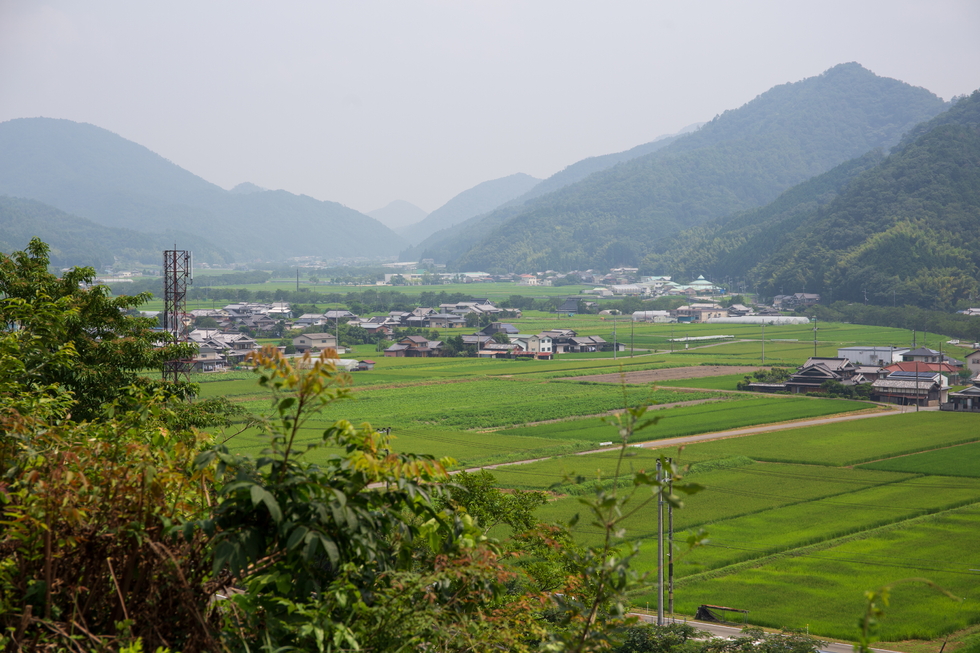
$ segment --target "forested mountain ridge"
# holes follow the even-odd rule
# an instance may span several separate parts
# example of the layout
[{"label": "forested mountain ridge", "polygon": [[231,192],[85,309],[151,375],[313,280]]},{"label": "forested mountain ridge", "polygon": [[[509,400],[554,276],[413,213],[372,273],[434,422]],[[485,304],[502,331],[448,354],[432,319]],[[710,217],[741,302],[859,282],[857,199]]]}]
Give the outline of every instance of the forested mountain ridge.
[{"label": "forested mountain ridge", "polygon": [[642,266],[643,273],[672,276],[681,279],[694,279],[701,274],[713,279],[741,278],[762,258],[791,241],[792,230],[811,217],[814,210],[833,201],[844,187],[858,175],[879,163],[885,156],[879,148],[789,189],[772,202],[764,206],[714,220],[706,224],[679,232],[655,243]]},{"label": "forested mountain ridge", "polygon": [[910,304],[938,310],[951,310],[957,301],[977,296],[980,263],[980,90],[918,129],[879,165],[856,177],[835,201],[811,214],[786,236],[787,244],[768,254],[747,272],[760,280],[760,291],[768,295],[791,284],[806,285],[807,291],[826,294],[828,299]]},{"label": "forested mountain ridge", "polygon": [[640,263],[654,243],[674,232],[770,202],[786,189],[872,149],[892,147],[909,128],[940,113],[947,105],[931,92],[895,80],[879,77],[855,63],[839,65],[816,77],[772,88],[740,108],[723,113],[694,133],[678,138],[663,149],[594,174],[580,182],[527,203],[520,213],[506,220],[451,265],[457,269],[504,269],[518,271],[550,268],[568,269]]},{"label": "forested mountain ridge", "polygon": [[321,201],[283,191],[264,191],[253,186],[245,193],[227,191],[183,169],[146,148],[94,125],[44,118],[27,118],[0,123],[0,194],[33,199],[106,226],[149,231],[179,230],[219,242],[239,257],[277,258],[300,255],[348,256],[392,256],[404,245],[402,239],[380,222],[337,203]]},{"label": "forested mountain ridge", "polygon": [[57,267],[89,266],[101,271],[104,267],[112,265],[117,257],[132,262],[161,265],[162,250],[172,248],[175,241],[192,251],[201,259],[218,263],[230,262],[232,258],[228,252],[204,239],[181,232],[146,233],[100,225],[86,219],[71,215],[37,201],[0,195],[0,250],[7,253],[24,249],[32,238],[40,234],[46,235],[50,248],[50,262]]},{"label": "forested mountain ridge", "polygon": [[665,147],[682,135],[701,127],[699,123],[687,127],[676,134],[660,136],[652,141],[621,152],[589,157],[570,165],[534,186],[524,194],[498,206],[492,212],[480,214],[430,235],[417,246],[401,253],[402,261],[429,257],[441,262],[458,258],[495,228],[519,214],[527,203],[534,199],[578,182],[592,174],[609,168],[619,163],[654,152]]},{"label": "forested mountain ridge", "polygon": [[959,300],[977,296],[980,261],[980,90],[956,103],[950,110],[914,128],[887,157],[874,152],[844,164],[819,177],[791,189],[770,205],[679,234],[663,243],[644,265],[645,271],[690,276],[707,272],[715,278],[745,278],[764,296],[793,292],[817,292],[828,301],[841,300],[886,304],[909,304],[937,310],[951,310]]},{"label": "forested mountain ridge", "polygon": [[520,196],[539,184],[541,180],[524,173],[518,173],[505,177],[483,182],[458,194],[417,223],[400,229],[399,233],[414,245],[419,243],[435,233],[476,216],[490,212],[499,206]]}]

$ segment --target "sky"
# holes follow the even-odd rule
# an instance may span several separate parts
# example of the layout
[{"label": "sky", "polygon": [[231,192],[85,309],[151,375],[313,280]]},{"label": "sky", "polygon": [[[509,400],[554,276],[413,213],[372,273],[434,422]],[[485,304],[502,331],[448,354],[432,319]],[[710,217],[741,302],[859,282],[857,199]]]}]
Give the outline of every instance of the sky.
[{"label": "sky", "polygon": [[0,120],[44,116],[95,124],[145,146],[187,170],[227,189],[243,181],[335,201],[366,213],[402,199],[430,211],[477,183],[521,172],[544,178],[583,158],[627,149],[738,107],[773,86],[817,75],[838,63],[856,61],[877,74],[927,88],[945,99],[980,89],[980,0],[823,0],[811,2],[610,0],[586,2],[574,0],[380,0],[295,2],[170,0],[156,3],[107,0],[52,1],[0,0]]}]

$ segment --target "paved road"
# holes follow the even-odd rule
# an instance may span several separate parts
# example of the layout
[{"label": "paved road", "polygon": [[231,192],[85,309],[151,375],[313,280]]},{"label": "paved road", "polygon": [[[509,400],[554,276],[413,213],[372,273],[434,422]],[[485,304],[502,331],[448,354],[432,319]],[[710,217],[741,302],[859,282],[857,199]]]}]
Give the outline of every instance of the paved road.
[{"label": "paved road", "polygon": [[[697,628],[708,632],[719,637],[732,638],[738,636],[741,631],[741,627],[737,626],[730,626],[714,623],[689,620],[685,620],[685,622]],[[820,650],[830,653],[854,653],[854,649],[853,644],[831,641],[827,641]],[[656,623],[656,615],[650,615],[643,613],[632,613],[632,616],[636,616],[642,621],[649,623]],[[897,653],[884,649],[873,649],[871,650],[880,653]]]}]

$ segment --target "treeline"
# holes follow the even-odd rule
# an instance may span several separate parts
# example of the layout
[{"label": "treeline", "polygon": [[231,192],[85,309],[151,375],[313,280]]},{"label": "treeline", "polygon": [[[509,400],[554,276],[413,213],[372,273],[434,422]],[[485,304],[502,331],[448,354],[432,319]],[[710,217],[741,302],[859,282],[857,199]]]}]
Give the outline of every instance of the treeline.
[{"label": "treeline", "polygon": [[888,307],[840,302],[836,302],[831,306],[816,305],[806,311],[807,315],[814,317],[821,321],[850,323],[874,326],[882,326],[910,330],[909,343],[912,339],[911,331],[937,333],[972,342],[980,342],[980,318],[954,313],[933,311],[913,306]]}]

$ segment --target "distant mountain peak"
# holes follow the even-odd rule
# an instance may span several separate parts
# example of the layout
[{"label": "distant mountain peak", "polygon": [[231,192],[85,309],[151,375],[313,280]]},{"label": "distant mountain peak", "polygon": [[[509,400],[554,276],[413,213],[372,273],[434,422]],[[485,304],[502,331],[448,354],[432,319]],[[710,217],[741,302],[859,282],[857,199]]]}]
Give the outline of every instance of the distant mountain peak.
[{"label": "distant mountain peak", "polygon": [[395,200],[381,208],[365,213],[393,230],[417,223],[426,218],[428,214],[426,211],[411,203],[403,200]]},{"label": "distant mountain peak", "polygon": [[250,182],[242,182],[231,189],[229,192],[235,194],[248,194],[267,191],[268,189],[259,186]]}]

